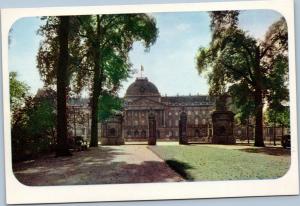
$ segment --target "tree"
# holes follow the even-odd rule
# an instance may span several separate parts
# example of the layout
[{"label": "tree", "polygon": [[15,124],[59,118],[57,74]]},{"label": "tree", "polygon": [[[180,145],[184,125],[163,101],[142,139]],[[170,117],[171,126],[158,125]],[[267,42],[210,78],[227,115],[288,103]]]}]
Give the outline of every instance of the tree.
[{"label": "tree", "polygon": [[50,144],[55,144],[56,140],[56,134],[55,136],[56,131],[55,129],[57,112],[56,93],[53,89],[44,87],[44,88],[38,90],[36,94],[32,100],[33,104],[31,111],[28,112],[29,120],[28,128],[29,128],[31,134],[38,134],[41,138],[45,137],[51,140],[44,140],[52,143]]},{"label": "tree", "polygon": [[117,113],[122,109],[123,103],[123,102],[119,97],[111,95],[112,94],[102,94],[99,101],[99,113],[98,118],[101,122],[107,119],[111,116]]},{"label": "tree", "polygon": [[[255,120],[255,146],[264,146],[263,135],[263,108],[266,102],[272,103],[272,99],[276,99],[280,102],[286,99],[287,89],[286,85],[287,71],[287,28],[286,23],[283,18],[271,25],[265,37],[264,41],[260,42],[246,33],[238,27],[238,12],[232,11],[226,11],[222,12],[211,12],[211,26],[213,38],[208,48],[200,48],[197,55],[197,68],[200,74],[208,70],[208,80],[210,87],[210,94],[215,95],[219,95],[223,93],[229,93],[232,97],[234,103],[241,116],[248,118],[250,114],[254,114]],[[285,82],[279,86],[278,82]],[[274,98],[275,93],[279,96]],[[272,82],[275,78],[277,82]],[[279,91],[285,91],[284,94]]]},{"label": "tree", "polygon": [[69,32],[70,20],[68,16],[59,17],[60,22],[58,31],[59,45],[59,53],[57,69],[56,73],[57,83],[57,143],[56,156],[63,156],[70,155],[67,139],[67,110],[66,106],[67,96],[67,88],[68,84],[67,80],[68,76],[67,74],[68,70],[69,58],[69,50],[68,46],[69,38]]},{"label": "tree", "polygon": [[273,133],[274,145],[276,145],[276,128],[277,126],[281,126],[281,135],[283,138],[284,132],[284,127],[289,127],[290,125],[290,111],[289,106],[281,106],[281,107],[274,109],[276,108],[271,108],[269,107],[266,112],[266,123],[273,127]]},{"label": "tree", "polygon": [[135,41],[142,41],[147,49],[155,42],[157,35],[156,21],[148,15],[144,14],[123,14],[121,15],[106,15],[84,16],[79,17],[78,19],[81,25],[81,35],[84,39],[87,47],[85,62],[88,68],[92,68],[91,70],[87,70],[84,72],[77,73],[77,85],[85,85],[88,83],[92,87],[91,96],[91,114],[92,118],[91,127],[91,141],[90,146],[94,147],[98,146],[98,121],[99,99],[104,92],[114,94],[120,86],[122,80],[126,79],[129,75],[130,70],[129,53]]},{"label": "tree", "polygon": [[37,56],[37,67],[46,86],[52,85],[56,85],[57,97],[57,124],[56,128],[57,132],[57,142],[56,155],[61,156],[70,155],[67,140],[67,111],[66,104],[68,93],[70,80],[75,69],[76,69],[77,57],[77,53],[79,45],[80,40],[76,31],[77,28],[73,17],[65,16],[59,17],[44,17],[41,19],[45,20],[45,24],[40,27],[38,33],[44,37],[42,42],[41,42]]},{"label": "tree", "polygon": [[26,97],[29,95],[29,86],[25,83],[17,79],[17,72],[10,72],[9,75],[10,96],[10,106],[12,118],[12,123],[15,121],[13,116],[15,112],[23,106],[24,106]]},{"label": "tree", "polygon": [[43,94],[39,91],[36,96],[32,98],[31,96],[26,97],[25,101],[23,106],[19,108],[15,114],[15,120],[12,125],[12,155],[14,161],[25,160],[29,158],[33,158],[40,154],[52,151],[55,141],[54,129],[55,125],[55,105],[53,100],[53,96],[49,96],[48,90],[44,90]]}]

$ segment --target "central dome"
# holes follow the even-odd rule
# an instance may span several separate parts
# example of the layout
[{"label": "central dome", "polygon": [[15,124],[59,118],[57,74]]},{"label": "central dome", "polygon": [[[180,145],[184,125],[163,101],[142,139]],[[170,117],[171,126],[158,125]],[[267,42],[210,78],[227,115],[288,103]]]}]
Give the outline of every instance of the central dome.
[{"label": "central dome", "polygon": [[135,82],[130,85],[127,90],[125,95],[126,97],[131,96],[160,96],[159,92],[156,86],[146,78],[136,78]]}]

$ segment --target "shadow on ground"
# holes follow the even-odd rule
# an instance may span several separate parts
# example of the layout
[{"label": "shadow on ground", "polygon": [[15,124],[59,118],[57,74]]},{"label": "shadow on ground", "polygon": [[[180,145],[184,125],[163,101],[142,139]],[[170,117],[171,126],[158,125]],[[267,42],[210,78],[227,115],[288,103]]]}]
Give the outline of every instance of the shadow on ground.
[{"label": "shadow on ground", "polygon": [[269,155],[280,156],[290,156],[290,149],[286,149],[279,147],[265,147],[261,148],[250,148],[238,149],[241,151],[252,153],[260,153]]},{"label": "shadow on ground", "polygon": [[171,168],[179,174],[185,179],[191,181],[195,180],[194,179],[189,173],[187,170],[189,169],[193,169],[194,168],[190,165],[184,162],[179,162],[181,161],[170,159],[172,160],[166,160],[166,162],[170,168]]},{"label": "shadow on ground", "polygon": [[13,170],[16,177],[23,184],[30,186],[43,186],[66,185],[108,184],[135,183],[182,181],[182,179],[162,161],[138,161],[132,160],[132,155],[125,152],[126,150],[115,149],[111,147],[90,148],[88,151],[76,152],[70,157],[51,157],[14,164]]}]

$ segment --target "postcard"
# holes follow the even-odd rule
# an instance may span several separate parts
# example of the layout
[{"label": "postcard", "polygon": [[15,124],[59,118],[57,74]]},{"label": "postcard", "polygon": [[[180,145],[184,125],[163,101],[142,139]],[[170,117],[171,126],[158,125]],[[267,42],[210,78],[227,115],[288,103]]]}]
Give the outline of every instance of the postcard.
[{"label": "postcard", "polygon": [[298,167],[296,87],[295,42],[293,1],[274,0],[269,1],[132,5],[7,9],[1,9],[2,55],[2,89],[5,154],[6,198],[9,204],[80,202],[153,200],[286,195],[295,195],[299,194]]}]

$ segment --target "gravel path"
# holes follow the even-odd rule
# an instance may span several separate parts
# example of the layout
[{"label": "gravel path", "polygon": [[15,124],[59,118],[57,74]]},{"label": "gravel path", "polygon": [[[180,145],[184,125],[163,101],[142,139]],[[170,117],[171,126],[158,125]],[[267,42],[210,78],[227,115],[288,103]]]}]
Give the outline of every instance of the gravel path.
[{"label": "gravel path", "polygon": [[57,158],[53,157],[42,158],[37,160],[24,162],[15,164],[13,169],[16,176],[19,181],[26,185],[34,186],[65,185],[105,184],[114,183],[137,183],[160,182],[171,182],[184,181],[178,174],[168,167],[166,163],[147,148],[147,145],[124,145],[122,146],[102,146],[98,148],[91,148],[87,151],[78,152],[74,152],[72,157],[61,157]]}]

